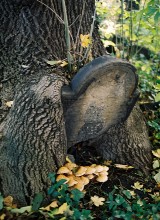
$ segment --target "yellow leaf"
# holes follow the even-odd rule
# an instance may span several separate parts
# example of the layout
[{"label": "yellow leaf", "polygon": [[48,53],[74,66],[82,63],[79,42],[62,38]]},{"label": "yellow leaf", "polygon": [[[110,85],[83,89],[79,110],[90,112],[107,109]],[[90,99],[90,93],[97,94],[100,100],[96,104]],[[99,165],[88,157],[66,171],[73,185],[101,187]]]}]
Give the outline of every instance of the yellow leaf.
[{"label": "yellow leaf", "polygon": [[133,198],[134,197],[136,196],[136,195],[134,191],[132,190],[128,190]]},{"label": "yellow leaf", "polygon": [[50,66],[56,65],[62,63],[62,61],[60,60],[56,61],[58,60],[54,60],[52,61],[47,61],[47,64],[52,65]]},{"label": "yellow leaf", "polygon": [[63,67],[65,66],[69,64],[65,61],[61,61],[63,62],[59,65],[62,67]]},{"label": "yellow leaf", "polygon": [[112,161],[110,160],[106,160],[105,162],[104,160],[104,165],[108,166],[111,165]]},{"label": "yellow leaf", "polygon": [[83,48],[87,48],[89,45],[90,43],[91,45],[91,39],[89,33],[88,35],[84,35],[80,34],[81,45]]},{"label": "yellow leaf", "polygon": [[152,152],[154,156],[160,158],[160,149],[156,149],[158,150],[152,151]]},{"label": "yellow leaf", "polygon": [[104,46],[106,47],[110,46],[110,45],[114,47],[116,46],[114,42],[106,40],[105,39]]},{"label": "yellow leaf", "polygon": [[143,202],[139,199],[137,202],[137,204],[140,204],[138,205],[143,206]]},{"label": "yellow leaf", "polygon": [[7,207],[12,207],[13,201],[13,197],[9,196],[7,196],[6,199],[5,197],[3,201],[4,203]]},{"label": "yellow leaf", "polygon": [[59,208],[57,213],[55,214],[62,214],[68,210],[69,209],[69,205],[68,207],[67,203],[63,203]]},{"label": "yellow leaf", "polygon": [[158,183],[157,186],[158,189],[160,189],[160,183]]},{"label": "yellow leaf", "polygon": [[66,160],[68,163],[72,163],[72,161],[68,158],[70,157],[66,156]]},{"label": "yellow leaf", "polygon": [[149,193],[153,191],[150,189],[145,189],[145,191]]},{"label": "yellow leaf", "polygon": [[0,220],[4,220],[6,216],[6,214],[3,214],[0,216]]},{"label": "yellow leaf", "polygon": [[10,108],[13,104],[13,101],[9,101],[5,103],[6,106]]},{"label": "yellow leaf", "polygon": [[120,164],[115,164],[114,166],[118,168],[126,170],[135,168],[132,166]]},{"label": "yellow leaf", "polygon": [[143,184],[141,185],[138,181],[134,183],[134,187],[133,185],[132,188],[137,189],[139,190],[143,188]]},{"label": "yellow leaf", "polygon": [[94,205],[98,207],[104,204],[105,198],[101,197],[99,197],[95,195],[96,196],[91,197],[91,201],[92,201]]},{"label": "yellow leaf", "polygon": [[45,207],[39,208],[42,210],[46,211],[50,211],[50,208],[54,208],[58,207],[57,201],[53,201],[52,203]]}]

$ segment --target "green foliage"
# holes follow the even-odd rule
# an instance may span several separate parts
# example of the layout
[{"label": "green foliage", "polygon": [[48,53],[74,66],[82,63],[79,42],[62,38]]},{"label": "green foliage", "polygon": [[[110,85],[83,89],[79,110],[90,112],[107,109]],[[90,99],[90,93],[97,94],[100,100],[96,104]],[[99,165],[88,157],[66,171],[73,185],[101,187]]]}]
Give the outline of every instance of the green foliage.
[{"label": "green foliage", "polygon": [[49,218],[58,219],[64,218],[62,219],[81,220],[87,220],[92,219],[91,215],[90,210],[82,209],[81,206],[83,206],[81,200],[84,196],[84,194],[80,191],[78,189],[74,189],[70,190],[67,184],[65,184],[66,180],[63,180],[63,179],[57,182],[56,182],[55,178],[55,174],[50,174],[49,176],[51,180],[52,184],[48,191],[48,193],[51,197],[53,200],[58,202],[58,208],[55,208],[49,211],[48,214],[51,217]]},{"label": "green foliage", "polygon": [[43,196],[42,193],[40,193],[36,195],[32,203],[32,211],[37,211],[40,207],[41,204],[43,200]]},{"label": "green foliage", "polygon": [[0,210],[3,209],[3,197],[0,192]]},{"label": "green foliage", "polygon": [[155,219],[155,220],[160,218],[160,203],[150,203],[145,200],[140,199],[139,196],[133,197],[130,192],[131,191],[115,188],[113,191],[108,194],[108,199],[106,203],[108,204],[108,208],[110,217],[106,219],[113,220],[116,218],[120,218],[126,220],[133,219]]}]

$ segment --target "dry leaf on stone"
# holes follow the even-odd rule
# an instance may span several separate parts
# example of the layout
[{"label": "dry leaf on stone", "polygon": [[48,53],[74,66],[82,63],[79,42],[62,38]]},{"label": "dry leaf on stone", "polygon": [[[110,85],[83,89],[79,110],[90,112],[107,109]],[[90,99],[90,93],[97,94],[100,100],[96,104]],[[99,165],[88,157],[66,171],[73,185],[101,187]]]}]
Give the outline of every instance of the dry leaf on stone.
[{"label": "dry leaf on stone", "polygon": [[13,101],[7,101],[5,104],[6,106],[10,108],[13,104]]}]

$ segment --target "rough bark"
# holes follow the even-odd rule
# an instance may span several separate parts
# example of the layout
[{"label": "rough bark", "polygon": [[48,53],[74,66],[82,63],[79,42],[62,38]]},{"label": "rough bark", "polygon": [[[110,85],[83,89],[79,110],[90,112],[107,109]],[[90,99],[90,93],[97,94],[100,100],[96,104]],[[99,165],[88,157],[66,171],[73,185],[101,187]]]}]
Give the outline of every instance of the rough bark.
[{"label": "rough bark", "polygon": [[31,80],[23,85],[22,84],[15,96],[14,103],[7,117],[5,125],[3,129],[3,136],[1,141],[0,156],[0,162],[1,190],[7,195],[12,195],[15,200],[20,204],[24,204],[29,203],[36,193],[45,191],[48,187],[48,181],[47,177],[49,173],[56,171],[56,168],[62,166],[65,161],[65,157],[67,153],[66,133],[64,123],[63,110],[61,100],[61,88],[65,81],[65,79],[57,75],[46,75],[39,79]]},{"label": "rough bark", "polygon": [[130,165],[142,171],[147,175],[148,174],[152,164],[152,159],[151,146],[148,135],[148,131],[145,120],[141,111],[138,105],[136,105],[127,120],[112,127],[101,135],[95,140],[90,141],[90,145],[95,146],[99,154],[106,160],[111,160],[115,163],[118,163]]},{"label": "rough bark", "polygon": [[[60,23],[56,16],[48,7],[55,10],[58,15],[63,17],[61,1],[51,0],[43,0],[47,7],[37,1],[29,0],[1,0],[0,5],[0,44],[0,70],[1,90],[0,97],[2,105],[0,108],[0,131],[2,135],[0,142],[0,186],[3,196],[12,195],[18,204],[25,205],[31,201],[35,193],[46,190],[48,182],[47,176],[49,172],[55,171],[59,166],[63,164],[67,149],[67,141],[64,124],[65,122],[63,108],[61,98],[62,86],[67,83],[61,72],[56,71],[51,67],[47,65],[46,60],[55,60],[66,58],[66,45],[64,33],[64,25]],[[67,10],[69,20],[71,35],[75,43],[78,31],[80,25],[79,34],[89,34],[95,7],[94,0],[66,0]],[[135,156],[138,158],[145,155],[145,153],[138,155],[136,149],[139,145],[146,137],[143,134],[138,141],[135,135],[128,135],[129,128],[127,122],[122,125],[121,132],[119,132],[119,128],[120,124],[114,127],[112,134],[118,134],[112,138],[119,140],[124,139],[123,143],[124,149],[128,149],[128,139],[131,138],[130,143],[134,143]],[[101,42],[98,33],[97,25],[95,25],[93,36],[93,45],[92,52],[93,58],[105,53]],[[15,100],[11,109],[5,106],[5,102],[11,100]],[[94,79],[90,83],[84,80],[84,85],[85,89],[93,85]],[[103,144],[101,152],[106,148],[106,141],[102,142],[100,137],[99,141]],[[122,147],[119,144],[117,152],[119,155]],[[113,146],[110,148],[116,149],[115,141],[112,141]],[[85,12],[81,18],[84,4],[85,2]],[[105,131],[106,139],[112,140]],[[134,88],[131,88],[131,95],[134,94]],[[123,68],[119,75],[123,76]],[[114,71],[111,71],[111,75],[114,76]],[[147,161],[142,159],[144,165]],[[74,142],[81,141],[77,138]],[[119,79],[115,78],[113,82]],[[104,157],[107,154],[105,150]],[[150,165],[146,164],[147,168]],[[120,160],[124,159],[123,156]],[[98,81],[97,75],[96,81]],[[112,88],[112,92],[115,94]]]},{"label": "rough bark", "polygon": [[[61,1],[51,0],[43,0],[42,3],[36,1],[28,0],[1,0],[0,5],[0,73],[0,79],[2,83],[2,87],[0,97],[2,104],[0,111],[0,120],[4,119],[7,113],[7,109],[5,106],[5,102],[9,100],[13,100],[17,81],[23,81],[30,74],[40,74],[42,75],[53,71],[51,67],[46,64],[46,60],[58,60],[66,58],[66,45],[64,29],[64,25],[59,21],[57,17],[48,7],[55,11],[63,20],[63,14]],[[90,33],[95,7],[94,0],[82,0],[76,1],[74,0],[68,1],[66,3],[71,36],[72,36],[72,54],[74,44],[76,41],[78,30],[80,27],[78,38],[80,34],[86,34]],[[103,54],[104,50],[98,34],[97,24],[95,24],[93,36],[93,44],[92,53],[95,57]],[[79,53],[79,42],[76,45],[76,52]],[[83,8],[84,6],[85,13],[83,13]],[[43,5],[43,3],[48,6]]]}]

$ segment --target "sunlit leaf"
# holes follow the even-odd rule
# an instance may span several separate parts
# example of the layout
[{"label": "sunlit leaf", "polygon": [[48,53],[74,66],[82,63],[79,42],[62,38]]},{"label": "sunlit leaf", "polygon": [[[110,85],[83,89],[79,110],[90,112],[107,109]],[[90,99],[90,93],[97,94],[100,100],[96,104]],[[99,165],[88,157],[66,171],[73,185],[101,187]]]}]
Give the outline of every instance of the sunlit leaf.
[{"label": "sunlit leaf", "polygon": [[138,205],[143,206],[143,204],[142,200],[139,199],[137,202]]},{"label": "sunlit leaf", "polygon": [[104,160],[104,165],[108,166],[111,165],[112,161],[110,160],[106,160],[105,162]]},{"label": "sunlit leaf", "polygon": [[113,41],[105,40],[104,46],[106,47],[111,45],[111,46],[115,47],[116,46],[114,42]]},{"label": "sunlit leaf", "polygon": [[96,196],[91,197],[91,201],[92,201],[94,205],[98,207],[104,204],[105,198],[101,197],[99,197],[95,195]]},{"label": "sunlit leaf", "polygon": [[47,64],[52,65],[50,66],[56,65],[62,63],[62,61],[60,60],[56,61],[58,60],[53,60],[51,61],[47,61]]},{"label": "sunlit leaf", "polygon": [[158,90],[160,90],[160,84],[156,84],[158,85],[154,85],[154,88]]},{"label": "sunlit leaf", "polygon": [[133,185],[132,188],[137,189],[139,190],[143,188],[143,184],[140,184],[138,181],[134,183],[134,187]]},{"label": "sunlit leaf", "polygon": [[4,214],[0,215],[0,220],[5,220],[6,218],[6,214],[2,213]]},{"label": "sunlit leaf", "polygon": [[120,164],[115,164],[114,166],[118,168],[126,170],[135,168],[132,166]]},{"label": "sunlit leaf", "polygon": [[160,181],[160,169],[159,171],[154,177],[155,180],[159,185]]},{"label": "sunlit leaf", "polygon": [[67,203],[63,203],[61,206],[54,211],[53,210],[54,215],[62,214],[68,210],[69,209],[69,205],[68,207]]},{"label": "sunlit leaf", "polygon": [[155,97],[155,101],[158,102],[160,101],[160,92],[158,93],[157,93]]},{"label": "sunlit leaf", "polygon": [[16,213],[23,214],[21,213],[27,212],[31,212],[32,208],[32,206],[26,206],[21,208],[17,209],[19,208],[11,209],[11,212]]},{"label": "sunlit leaf", "polygon": [[13,104],[13,101],[9,101],[5,103],[6,106],[10,108]]},{"label": "sunlit leaf", "polygon": [[5,196],[3,203],[4,201],[4,205],[8,207],[12,207],[13,205],[13,197],[11,196],[7,196],[6,198]]},{"label": "sunlit leaf", "polygon": [[155,157],[160,158],[160,149],[156,149],[158,150],[152,151],[152,153]]},{"label": "sunlit leaf", "polygon": [[133,198],[134,197],[136,196],[136,193],[132,190],[128,190]]},{"label": "sunlit leaf", "polygon": [[91,39],[89,33],[88,35],[84,35],[80,34],[81,46],[85,48],[87,48],[91,43]]},{"label": "sunlit leaf", "polygon": [[55,208],[58,207],[57,201],[53,201],[52,203],[45,207],[39,208],[42,210],[46,211],[50,211],[51,208]]},{"label": "sunlit leaf", "polygon": [[59,65],[62,67],[63,67],[65,66],[69,64],[65,61],[61,61],[63,62]]},{"label": "sunlit leaf", "polygon": [[159,161],[158,160],[154,160],[153,163],[153,168],[155,169],[159,167],[160,167]]}]

